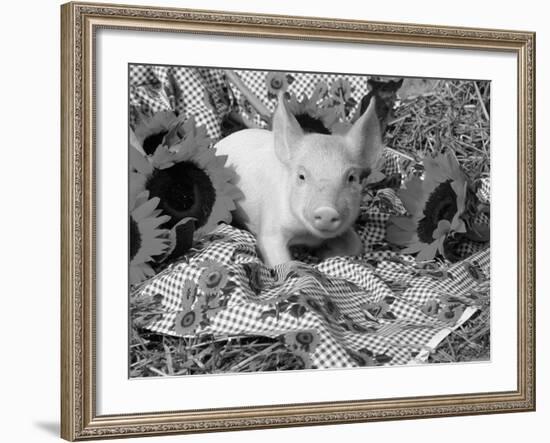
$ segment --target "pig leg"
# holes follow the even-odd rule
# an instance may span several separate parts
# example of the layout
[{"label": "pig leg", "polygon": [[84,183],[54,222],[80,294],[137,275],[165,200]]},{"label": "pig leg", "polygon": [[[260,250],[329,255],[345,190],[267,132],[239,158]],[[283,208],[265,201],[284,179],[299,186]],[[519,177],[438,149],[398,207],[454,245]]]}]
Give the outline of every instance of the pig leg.
[{"label": "pig leg", "polygon": [[265,264],[270,267],[290,261],[291,257],[288,247],[288,242],[282,235],[258,235],[257,240],[259,250]]},{"label": "pig leg", "polygon": [[361,239],[354,229],[351,228],[339,236],[325,241],[322,247],[317,252],[317,256],[322,259],[338,256],[354,256],[361,255],[363,251],[363,247]]}]

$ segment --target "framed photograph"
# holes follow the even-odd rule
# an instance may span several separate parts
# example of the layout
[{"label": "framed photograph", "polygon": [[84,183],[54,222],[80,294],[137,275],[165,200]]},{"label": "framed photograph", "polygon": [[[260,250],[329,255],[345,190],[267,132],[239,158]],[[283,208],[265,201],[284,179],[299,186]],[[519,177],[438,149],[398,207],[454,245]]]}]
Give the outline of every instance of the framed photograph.
[{"label": "framed photograph", "polygon": [[83,3],[62,5],[62,364],[61,377],[62,437],[69,440],[267,428],[535,410],[535,33],[527,32]]}]

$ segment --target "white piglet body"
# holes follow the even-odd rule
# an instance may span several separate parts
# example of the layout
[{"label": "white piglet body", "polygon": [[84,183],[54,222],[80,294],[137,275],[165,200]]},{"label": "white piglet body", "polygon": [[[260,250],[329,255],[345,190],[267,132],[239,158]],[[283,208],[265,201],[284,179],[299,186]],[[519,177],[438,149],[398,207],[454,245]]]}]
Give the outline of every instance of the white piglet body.
[{"label": "white piglet body", "polygon": [[261,255],[267,265],[274,266],[291,260],[289,246],[298,244],[316,247],[321,258],[338,255],[358,255],[362,251],[360,239],[352,227],[358,215],[361,196],[361,177],[376,163],[382,148],[379,125],[372,100],[370,106],[345,135],[305,134],[294,117],[288,112],[282,98],[273,118],[273,130],[248,129],[237,132],[223,139],[216,145],[217,153],[228,156],[228,166],[235,169],[237,176],[237,185],[245,196],[237,202],[237,209],[234,215],[235,221],[246,226],[256,237]]}]

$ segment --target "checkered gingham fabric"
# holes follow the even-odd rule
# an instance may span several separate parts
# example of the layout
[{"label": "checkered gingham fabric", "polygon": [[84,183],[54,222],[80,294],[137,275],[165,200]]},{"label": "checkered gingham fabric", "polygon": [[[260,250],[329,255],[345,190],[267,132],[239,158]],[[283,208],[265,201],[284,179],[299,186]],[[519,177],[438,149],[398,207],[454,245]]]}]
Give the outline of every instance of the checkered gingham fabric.
[{"label": "checkered gingham fabric", "polygon": [[129,93],[130,111],[130,125],[135,124],[137,111],[147,114],[152,114],[159,111],[172,110],[187,118],[193,116],[198,126],[205,126],[210,137],[215,140],[219,139],[221,135],[220,125],[222,119],[230,110],[229,94],[227,88],[224,71],[213,69],[192,68],[173,66],[141,65],[130,65],[129,70],[130,89]]},{"label": "checkered gingham fabric", "polygon": [[[320,340],[310,354],[312,365],[317,368],[353,367],[369,364],[397,365],[422,362],[446,335],[466,321],[477,309],[470,297],[489,285],[490,252],[487,244],[478,245],[465,260],[452,264],[446,262],[418,263],[411,256],[400,254],[385,242],[386,223],[391,214],[404,214],[404,209],[394,190],[388,188],[365,194],[356,227],[365,248],[361,257],[338,257],[320,261],[299,250],[295,251],[295,261],[269,269],[258,257],[255,237],[248,232],[223,224],[206,236],[181,260],[173,264],[142,285],[135,295],[161,299],[161,316],[146,327],[150,330],[162,334],[177,336],[175,318],[188,304],[188,287],[195,288],[195,305],[208,297],[200,283],[213,265],[227,273],[224,287],[218,289],[226,295],[226,304],[211,317],[207,326],[200,326],[189,335],[210,334],[219,337],[238,335],[281,337],[291,332],[314,331]],[[199,124],[205,125],[211,137],[219,138],[221,117],[238,103],[239,91],[228,90],[223,70],[131,65],[130,70],[130,109],[148,112],[170,109],[193,116]],[[267,96],[264,71],[236,71],[247,86],[272,110],[276,103]],[[319,74],[293,74],[296,80],[290,85],[290,90],[298,95],[311,92],[319,80],[330,82],[338,76]],[[352,85],[354,98],[358,101],[367,91],[366,76],[346,76]],[[385,152],[384,172],[388,175],[399,171],[399,162],[394,153]],[[479,198],[489,202],[489,181],[479,189]],[[449,303],[454,307],[449,316],[439,315]],[[299,304],[303,309],[292,309]]]},{"label": "checkered gingham fabric", "polygon": [[[489,274],[489,250],[485,249],[469,257],[467,261],[446,267],[444,272],[425,272],[412,258],[386,250],[373,250],[371,240],[379,235],[380,224],[373,223],[375,234],[366,237],[365,248],[368,252],[357,258],[340,257],[327,259],[317,264],[294,262],[268,269],[257,256],[255,239],[250,233],[222,224],[213,234],[215,240],[205,242],[204,246],[146,283],[140,290],[142,295],[154,297],[161,295],[163,316],[147,328],[161,334],[176,335],[174,324],[176,316],[183,308],[185,289],[189,282],[197,286],[197,298],[206,296],[201,291],[199,280],[213,262],[227,269],[232,289],[226,308],[217,313],[206,328],[197,330],[194,334],[209,333],[215,336],[248,335],[281,336],[291,331],[315,330],[321,341],[311,356],[314,367],[321,368],[349,367],[359,365],[353,353],[362,353],[388,365],[406,364],[413,360],[421,350],[438,345],[431,340],[437,335],[442,340],[441,331],[450,332],[469,317],[476,310],[467,308],[457,323],[451,324],[427,313],[426,308],[431,301],[442,302],[442,296],[466,296],[488,282],[486,278]],[[303,315],[298,317],[287,311],[267,316],[278,304],[293,295],[304,296],[309,302]],[[473,277],[468,268],[473,262],[481,271]],[[336,313],[330,313],[327,304],[328,300]],[[255,277],[251,283],[251,269]],[[301,271],[291,273],[294,268]]]},{"label": "checkered gingham fabric", "polygon": [[[288,85],[287,91],[295,95],[299,100],[305,95],[309,97],[320,82],[324,82],[329,89],[335,80],[342,79],[342,75],[336,74],[310,73],[297,73],[289,72],[289,74],[295,80]],[[235,72],[245,84],[265,105],[269,111],[273,112],[277,104],[277,98],[269,96],[268,89],[265,82],[269,73],[265,71],[247,70],[236,70]],[[361,98],[369,92],[367,82],[369,77],[365,75],[345,75],[350,85],[350,95],[358,104],[361,100]],[[239,111],[246,114],[241,104],[241,91],[238,89],[234,89],[234,93],[236,100],[239,105]],[[258,114],[254,114],[253,119],[254,123],[261,127],[266,127],[266,122],[262,120]]]},{"label": "checkered gingham fabric", "polygon": [[[241,99],[242,92],[228,81],[223,70],[214,69],[173,66],[143,65],[131,64],[129,68],[130,89],[129,93],[130,109],[130,124],[134,125],[137,111],[148,114],[164,110],[173,110],[187,117],[194,116],[197,124],[205,126],[210,137],[216,141],[221,137],[220,124],[224,116],[234,109],[242,115],[247,115]],[[303,94],[310,95],[320,81],[325,82],[329,88],[336,79],[342,79],[342,75],[309,73],[289,73],[295,80],[288,86],[288,90],[301,100]],[[267,71],[245,70],[234,71],[245,84],[263,103],[270,111],[274,111],[278,100],[269,96],[266,85]],[[367,76],[346,75],[351,87],[350,95],[358,104],[364,95],[368,93]],[[257,126],[265,128],[266,124],[256,113],[252,119]]]}]

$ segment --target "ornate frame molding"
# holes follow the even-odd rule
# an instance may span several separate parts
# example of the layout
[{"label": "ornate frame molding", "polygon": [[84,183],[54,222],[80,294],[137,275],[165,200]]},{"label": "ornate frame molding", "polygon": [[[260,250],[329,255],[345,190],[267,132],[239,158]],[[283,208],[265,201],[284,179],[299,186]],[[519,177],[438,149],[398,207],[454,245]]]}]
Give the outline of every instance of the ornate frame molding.
[{"label": "ornate frame molding", "polygon": [[[535,34],[530,32],[496,30],[299,17],[82,3],[69,3],[62,6],[61,68],[62,76],[61,119],[62,160],[61,259],[62,273],[61,324],[61,436],[70,441],[121,436],[135,436],[357,422],[526,411],[535,410]],[[517,391],[480,394],[303,404],[108,416],[97,416],[95,405],[95,263],[94,76],[94,31],[102,27],[163,32],[213,33],[226,35],[356,42],[514,52],[518,58],[518,374]]]}]

